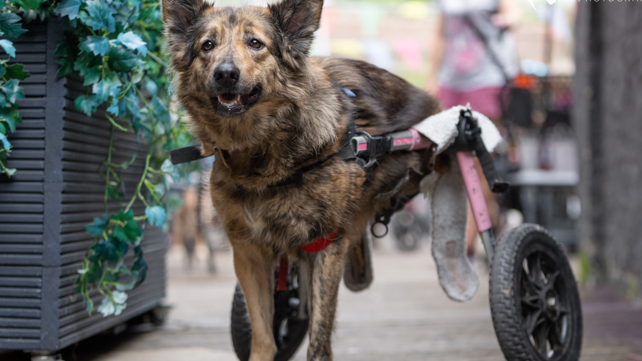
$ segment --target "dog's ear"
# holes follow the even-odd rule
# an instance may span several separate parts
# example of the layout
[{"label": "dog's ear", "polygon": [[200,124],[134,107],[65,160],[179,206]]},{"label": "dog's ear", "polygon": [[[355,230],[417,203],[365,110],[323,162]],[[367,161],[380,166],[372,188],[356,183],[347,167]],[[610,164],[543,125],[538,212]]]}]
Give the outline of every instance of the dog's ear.
[{"label": "dog's ear", "polygon": [[168,44],[168,52],[171,56],[174,68],[179,71],[185,71],[189,66],[193,60],[193,56],[190,50],[191,45],[188,36],[190,29],[202,13],[213,5],[203,0],[163,0],[162,5],[163,9],[162,13],[166,36]]},{"label": "dog's ear", "polygon": [[181,34],[186,34],[189,29],[199,15],[205,10],[212,5],[203,0],[162,0],[163,13],[162,11],[163,21],[168,32],[177,32]]},{"label": "dog's ear", "polygon": [[323,0],[285,0],[268,6],[269,10],[274,21],[277,26],[283,34],[285,50],[283,56],[288,63],[295,68],[299,68],[299,64],[303,57],[308,55],[314,36],[314,32],[319,28],[323,4]]}]

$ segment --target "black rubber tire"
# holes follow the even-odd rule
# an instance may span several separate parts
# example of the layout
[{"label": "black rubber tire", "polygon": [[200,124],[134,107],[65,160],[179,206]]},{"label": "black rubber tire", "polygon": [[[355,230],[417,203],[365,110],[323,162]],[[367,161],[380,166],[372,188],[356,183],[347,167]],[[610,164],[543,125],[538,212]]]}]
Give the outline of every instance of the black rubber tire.
[{"label": "black rubber tire", "polygon": [[[252,335],[251,334],[251,326],[244,295],[238,283],[235,289],[232,306],[231,317],[231,333],[233,346],[236,354],[240,361],[248,361],[250,356]],[[287,361],[293,356],[303,341],[307,333],[309,323],[309,319],[301,320],[294,318],[288,318],[288,339],[283,342],[277,342],[277,352],[274,359],[276,361]],[[275,315],[279,314],[279,306],[283,306],[282,296],[281,292],[291,292],[289,291],[275,291]],[[278,328],[274,325],[275,339],[277,339]],[[279,319],[283,320],[283,316]]]},{"label": "black rubber tire", "polygon": [[[507,232],[498,243],[491,271],[489,296],[493,323],[499,343],[506,360],[511,361],[576,361],[580,358],[582,338],[582,311],[577,285],[563,247],[543,228],[533,224],[523,224]],[[532,286],[530,273],[535,274],[529,267],[529,262],[534,262],[533,257],[537,258],[541,272],[537,272],[540,286],[539,291]],[[540,333],[538,327],[545,327],[543,342],[535,341],[534,331]],[[551,337],[551,322],[560,322],[564,325]],[[554,297],[550,299],[543,295],[547,293],[541,289],[555,290]],[[526,325],[528,319],[533,320],[530,335]],[[533,309],[522,297],[529,298],[533,305]],[[544,345],[544,352],[538,350],[536,345]],[[553,313],[555,321],[547,315]],[[540,292],[539,297],[532,294]],[[547,286],[552,278],[552,284]],[[552,346],[553,341],[558,345]]]},{"label": "black rubber tire", "polygon": [[421,242],[421,237],[417,232],[413,232],[411,229],[406,232],[398,235],[396,235],[395,239],[397,247],[400,251],[407,252],[411,252],[415,251],[420,248]]},{"label": "black rubber tire", "polygon": [[422,226],[419,222],[418,216],[406,210],[402,210],[395,214],[392,219],[392,224],[391,224],[395,238],[395,244],[400,251],[411,252],[420,248],[423,234]]}]

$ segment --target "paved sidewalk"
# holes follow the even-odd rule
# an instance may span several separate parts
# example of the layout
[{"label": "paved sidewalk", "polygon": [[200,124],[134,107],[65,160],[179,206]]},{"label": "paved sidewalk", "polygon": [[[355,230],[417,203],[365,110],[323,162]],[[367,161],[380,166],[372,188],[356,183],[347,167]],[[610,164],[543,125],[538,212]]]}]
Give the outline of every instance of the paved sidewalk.
[{"label": "paved sidewalk", "polygon": [[[333,339],[335,360],[370,360],[417,361],[421,360],[492,361],[503,360],[492,326],[487,296],[487,276],[481,266],[480,277],[483,285],[472,301],[462,304],[452,302],[445,296],[438,283],[435,268],[427,246],[415,253],[400,253],[387,244],[375,251],[375,281],[369,290],[355,294],[341,287],[337,323]],[[132,330],[117,336],[100,336],[82,343],[64,358],[68,361],[230,361],[237,360],[233,352],[229,334],[229,314],[235,281],[229,252],[220,252],[216,257],[218,272],[214,277],[205,273],[205,261],[198,262],[198,269],[188,275],[182,268],[182,250],[173,249],[169,256],[170,278],[167,303],[174,307],[166,326],[156,331]],[[585,337],[582,361],[642,361],[642,313],[619,301],[607,292],[584,292]],[[0,360],[15,361],[29,360],[26,355],[17,353],[0,354]],[[294,358],[299,361],[305,360],[306,343]]]}]

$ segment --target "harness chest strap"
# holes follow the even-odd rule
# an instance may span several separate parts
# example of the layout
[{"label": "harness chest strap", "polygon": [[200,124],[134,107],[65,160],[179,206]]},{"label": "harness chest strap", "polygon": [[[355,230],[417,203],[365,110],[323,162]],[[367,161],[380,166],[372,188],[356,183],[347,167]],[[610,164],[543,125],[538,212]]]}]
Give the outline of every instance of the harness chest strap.
[{"label": "harness chest strap", "polygon": [[[336,237],[338,232],[338,229],[333,232],[333,233],[326,237],[320,237],[313,241],[307,244],[300,246],[303,250],[309,253],[314,253],[319,252],[323,250],[329,246]],[[283,255],[280,260],[278,280],[277,286],[277,290],[287,290],[287,281],[289,266],[289,261],[287,255]]]}]

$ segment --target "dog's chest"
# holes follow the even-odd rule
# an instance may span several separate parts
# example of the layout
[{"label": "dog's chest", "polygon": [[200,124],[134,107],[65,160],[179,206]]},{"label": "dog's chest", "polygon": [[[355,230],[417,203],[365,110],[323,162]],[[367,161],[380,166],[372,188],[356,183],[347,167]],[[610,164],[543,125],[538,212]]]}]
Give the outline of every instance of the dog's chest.
[{"label": "dog's chest", "polygon": [[340,159],[333,159],[323,166],[306,173],[302,183],[269,188],[259,192],[242,190],[212,175],[211,188],[213,203],[222,220],[231,242],[268,242],[272,247],[285,248],[305,244],[318,237],[330,235],[334,230],[344,226],[353,213],[361,195],[362,186],[365,179],[363,170],[353,162],[347,162]]}]

